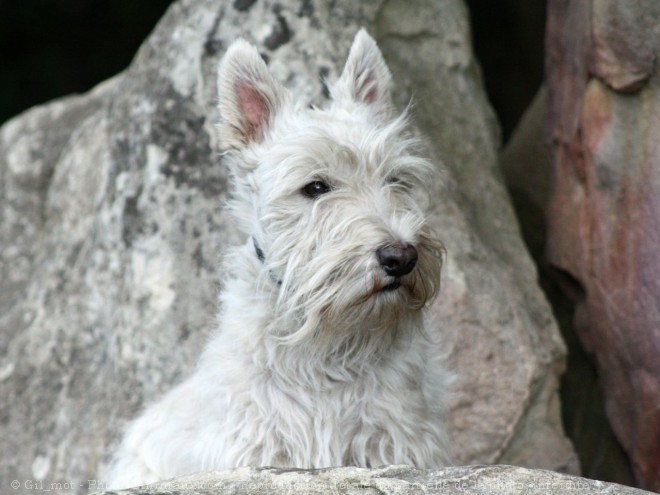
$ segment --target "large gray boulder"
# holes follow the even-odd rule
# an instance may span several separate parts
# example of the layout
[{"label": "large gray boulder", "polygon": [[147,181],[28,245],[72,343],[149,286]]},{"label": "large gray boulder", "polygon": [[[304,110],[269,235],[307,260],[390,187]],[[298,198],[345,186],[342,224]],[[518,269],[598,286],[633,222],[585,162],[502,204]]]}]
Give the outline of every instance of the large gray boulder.
[{"label": "large gray boulder", "polygon": [[106,493],[121,495],[210,495],[220,493],[231,493],[237,495],[253,495],[266,494],[273,495],[297,493],[311,495],[363,495],[368,494],[399,495],[509,495],[513,493],[528,495],[562,495],[568,493],[578,493],[582,495],[643,495],[651,492],[549,471],[497,465],[493,466],[472,466],[443,468],[436,471],[420,470],[407,466],[390,466],[371,470],[351,467],[305,471],[268,468],[241,468],[233,470],[200,473],[143,487]]},{"label": "large gray boulder", "polygon": [[65,99],[28,111],[0,128],[0,364],[1,480],[96,480],[128,419],[191,371],[214,321],[216,292],[223,275],[216,270],[222,247],[240,240],[221,207],[226,193],[226,176],[213,127],[217,120],[215,70],[229,41],[244,35],[262,50],[276,76],[292,90],[320,103],[326,97],[321,75],[336,79],[356,30],[363,25],[377,38],[395,78],[395,101],[403,107],[414,94],[416,123],[438,164],[445,162],[444,183],[435,190],[435,222],[448,251],[441,294],[433,308],[436,336],[446,343],[449,364],[457,374],[457,392],[450,418],[458,463],[507,463],[577,472],[577,462],[560,424],[557,392],[558,376],[563,369],[564,349],[548,305],[537,285],[535,268],[526,253],[497,166],[498,128],[485,97],[469,40],[468,16],[462,0],[302,1],[181,0],[172,6],[125,72],[84,95]]}]

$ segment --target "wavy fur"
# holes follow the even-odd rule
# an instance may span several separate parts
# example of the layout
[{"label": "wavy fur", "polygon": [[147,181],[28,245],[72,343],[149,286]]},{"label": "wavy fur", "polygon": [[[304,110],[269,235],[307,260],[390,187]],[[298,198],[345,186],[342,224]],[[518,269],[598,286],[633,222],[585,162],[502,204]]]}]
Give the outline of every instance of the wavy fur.
[{"label": "wavy fur", "polygon": [[[451,450],[444,419],[448,401],[450,376],[436,357],[442,354],[425,323],[424,309],[438,293],[444,248],[427,224],[424,196],[434,169],[420,154],[419,142],[406,133],[407,111],[396,118],[389,100],[390,74],[373,40],[363,30],[357,35],[341,78],[332,89],[333,101],[327,109],[312,109],[294,104],[289,93],[274,80],[254,48],[240,40],[225,55],[219,72],[220,108],[224,118],[219,128],[234,188],[229,207],[248,239],[245,245],[230,249],[225,259],[218,328],[204,350],[195,374],[140,415],[130,426],[115,457],[109,484],[115,487],[143,484],[195,471],[246,466],[274,466],[312,468],[347,465],[411,464],[423,468],[435,468],[449,463]],[[375,256],[379,247],[414,244],[419,257],[411,273],[397,278],[387,274]],[[331,190],[313,200],[300,192],[306,184],[321,180]],[[393,291],[381,290],[396,280],[401,285]],[[263,259],[255,255],[254,238],[263,253]]]}]

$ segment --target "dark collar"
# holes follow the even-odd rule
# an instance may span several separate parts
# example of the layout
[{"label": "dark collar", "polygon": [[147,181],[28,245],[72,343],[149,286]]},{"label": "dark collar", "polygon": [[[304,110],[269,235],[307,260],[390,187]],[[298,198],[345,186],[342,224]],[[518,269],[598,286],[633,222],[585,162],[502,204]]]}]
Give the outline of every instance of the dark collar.
[{"label": "dark collar", "polygon": [[[263,251],[257,243],[256,238],[252,237],[254,249],[257,257],[259,261],[263,264],[265,263],[265,256]],[[278,286],[282,286],[282,281],[277,278],[275,274],[271,271],[269,271],[269,275],[272,281],[278,285]]]},{"label": "dark collar", "polygon": [[263,264],[265,261],[265,257],[263,251],[259,246],[255,238],[254,237],[252,238],[253,242],[253,247],[254,245],[256,255],[259,261]]}]

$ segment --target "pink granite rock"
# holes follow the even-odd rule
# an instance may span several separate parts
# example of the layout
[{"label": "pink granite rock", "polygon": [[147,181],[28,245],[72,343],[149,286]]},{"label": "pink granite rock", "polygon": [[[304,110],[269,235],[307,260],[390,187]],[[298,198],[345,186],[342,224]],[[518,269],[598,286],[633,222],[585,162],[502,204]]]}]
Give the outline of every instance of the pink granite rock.
[{"label": "pink granite rock", "polygon": [[548,111],[547,134],[552,150],[552,185],[548,210],[548,237],[547,252],[550,262],[571,275],[584,289],[578,295],[575,325],[583,345],[595,358],[606,400],[607,413],[616,434],[631,458],[638,482],[647,489],[660,490],[660,80],[657,61],[660,54],[660,3],[655,0],[624,2],[609,0],[570,2],[563,0],[550,0],[548,13],[547,56]]}]

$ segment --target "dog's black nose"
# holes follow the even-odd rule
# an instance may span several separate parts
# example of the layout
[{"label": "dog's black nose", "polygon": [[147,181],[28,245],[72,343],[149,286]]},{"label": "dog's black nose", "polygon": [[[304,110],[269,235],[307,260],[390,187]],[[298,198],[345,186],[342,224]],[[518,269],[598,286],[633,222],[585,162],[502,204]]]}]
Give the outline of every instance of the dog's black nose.
[{"label": "dog's black nose", "polygon": [[388,275],[396,277],[400,277],[409,273],[413,270],[418,258],[418,253],[415,247],[411,244],[402,245],[385,246],[378,249],[376,253],[378,261]]}]

